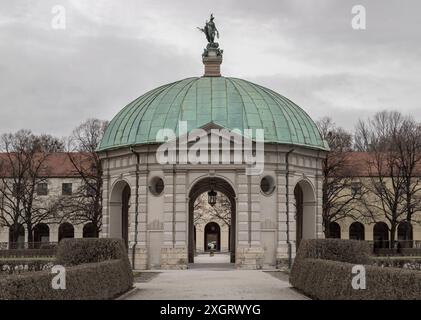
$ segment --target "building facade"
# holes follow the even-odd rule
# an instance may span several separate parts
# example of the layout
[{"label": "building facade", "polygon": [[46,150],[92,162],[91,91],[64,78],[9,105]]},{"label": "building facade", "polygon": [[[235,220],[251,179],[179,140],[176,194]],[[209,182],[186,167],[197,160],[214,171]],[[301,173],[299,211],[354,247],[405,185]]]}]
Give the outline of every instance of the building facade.
[{"label": "building facade", "polygon": [[[29,234],[27,226],[22,217],[18,218],[17,227],[19,230],[19,236],[13,240],[12,232],[13,226],[10,212],[12,206],[8,203],[9,199],[15,201],[13,196],[9,191],[13,189],[12,185],[16,183],[16,177],[12,177],[12,170],[2,171],[0,186],[3,190],[0,194],[0,246],[2,249],[11,248],[22,248],[27,247],[28,243],[33,242],[36,247],[42,247],[43,245],[54,244],[58,242],[63,238],[74,238],[91,237],[95,236],[95,230],[91,223],[63,218],[63,212],[58,211],[50,214],[46,214],[42,219],[39,218],[35,219],[33,227],[33,240],[28,238]],[[78,192],[84,183],[82,178],[75,169],[67,153],[56,153],[48,155],[43,164],[43,169],[40,173],[37,185],[33,194],[34,200],[34,211],[43,208],[52,207],[65,198],[74,197],[75,193]],[[11,160],[4,153],[0,155],[0,164],[2,168],[19,164],[15,163],[11,164]],[[85,156],[82,154],[78,154],[77,158]]]}]

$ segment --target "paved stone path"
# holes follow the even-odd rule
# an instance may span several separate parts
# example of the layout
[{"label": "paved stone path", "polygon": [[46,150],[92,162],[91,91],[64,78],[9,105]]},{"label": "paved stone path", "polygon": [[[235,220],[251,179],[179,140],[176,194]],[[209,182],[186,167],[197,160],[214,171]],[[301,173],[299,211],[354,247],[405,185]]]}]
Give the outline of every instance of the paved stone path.
[{"label": "paved stone path", "polygon": [[293,289],[292,289],[289,283],[281,277],[275,277],[268,273],[258,270],[238,270],[234,269],[232,264],[224,263],[212,263],[203,258],[203,263],[198,264],[197,262],[187,270],[160,270],[158,275],[149,281],[135,284],[136,290],[124,298],[130,300],[146,300],[150,299],[165,300],[197,300],[201,299],[208,300],[281,300],[285,299],[290,300],[308,299]]}]

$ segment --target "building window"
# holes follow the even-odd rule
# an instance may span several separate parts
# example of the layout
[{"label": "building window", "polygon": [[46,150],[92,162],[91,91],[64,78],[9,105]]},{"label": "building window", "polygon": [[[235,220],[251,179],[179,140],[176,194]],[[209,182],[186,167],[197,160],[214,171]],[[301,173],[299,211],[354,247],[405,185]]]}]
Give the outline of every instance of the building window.
[{"label": "building window", "polygon": [[97,229],[93,223],[87,223],[83,228],[83,238],[97,238],[98,236],[98,234]]},{"label": "building window", "polygon": [[353,197],[360,195],[361,195],[361,192],[362,186],[360,182],[354,182],[352,183],[351,184],[351,192]]},{"label": "building window", "polygon": [[341,230],[340,225],[336,222],[330,222],[328,227],[329,229],[329,238],[340,239],[341,237]]},{"label": "building window", "polygon": [[59,241],[63,239],[64,238],[74,238],[74,229],[73,225],[67,222],[64,222],[66,223],[62,223],[59,227],[58,238]]},{"label": "building window", "polygon": [[94,197],[96,194],[96,189],[92,186],[88,184],[86,186],[86,196],[90,197]]},{"label": "building window", "polygon": [[262,178],[260,184],[261,191],[266,195],[268,195],[272,194],[275,189],[275,183],[274,179],[270,176],[266,176]]},{"label": "building window", "polygon": [[18,183],[13,183],[12,190],[12,195],[15,197],[17,197],[21,195],[22,186]]},{"label": "building window", "polygon": [[62,195],[72,195],[72,183],[63,183],[62,186]]},{"label": "building window", "polygon": [[23,249],[25,246],[25,229],[22,224],[18,223],[19,224],[13,224],[13,225],[9,227],[9,249]]},{"label": "building window", "polygon": [[155,178],[152,178],[149,188],[151,193],[156,196],[158,196],[163,192],[165,185],[164,187],[164,182],[162,178],[158,177],[153,177]]},{"label": "building window", "polygon": [[411,223],[407,221],[402,221],[404,222],[399,223],[397,230],[399,247],[407,248],[411,248],[413,245],[412,241],[413,239],[413,229]]},{"label": "building window", "polygon": [[48,184],[46,183],[38,183],[37,186],[37,195],[40,196],[44,196],[48,195]]},{"label": "building window", "polygon": [[383,222],[378,222],[374,225],[373,230],[374,249],[375,248],[388,248],[389,246],[389,229],[387,224]]},{"label": "building window", "polygon": [[38,223],[34,228],[33,236],[34,238],[34,248],[42,248],[43,243],[44,244],[48,244],[50,240],[49,238],[50,234],[49,226],[43,223]]},{"label": "building window", "polygon": [[378,193],[382,193],[385,192],[386,188],[386,186],[384,182],[382,181],[377,181],[374,186],[376,190]]},{"label": "building window", "polygon": [[355,240],[364,240],[365,238],[365,231],[364,226],[362,223],[358,222],[354,222],[350,225],[349,230],[349,238]]}]

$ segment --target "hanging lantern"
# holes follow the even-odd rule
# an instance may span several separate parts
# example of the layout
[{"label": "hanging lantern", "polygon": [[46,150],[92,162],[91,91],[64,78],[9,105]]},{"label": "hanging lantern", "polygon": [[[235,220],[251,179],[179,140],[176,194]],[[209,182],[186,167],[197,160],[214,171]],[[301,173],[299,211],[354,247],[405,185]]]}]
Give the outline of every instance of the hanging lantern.
[{"label": "hanging lantern", "polygon": [[208,203],[213,207],[216,203],[216,198],[217,194],[212,188],[211,191],[208,192]]}]

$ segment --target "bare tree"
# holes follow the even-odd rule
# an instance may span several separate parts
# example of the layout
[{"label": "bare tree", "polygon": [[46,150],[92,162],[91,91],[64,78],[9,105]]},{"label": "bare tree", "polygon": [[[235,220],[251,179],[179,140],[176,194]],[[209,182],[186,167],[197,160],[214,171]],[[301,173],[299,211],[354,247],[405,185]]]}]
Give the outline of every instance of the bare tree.
[{"label": "bare tree", "polygon": [[[404,179],[403,193],[406,210],[406,221],[410,223],[414,218],[417,212],[421,211],[421,187],[420,183],[421,171],[421,125],[413,120],[409,117],[406,117],[403,121],[397,133],[393,137],[393,144],[396,148],[397,152],[397,162]],[[410,235],[406,234],[406,239],[410,239]],[[411,232],[408,228],[405,232]],[[418,220],[414,222],[420,223],[420,221]]]},{"label": "bare tree", "polygon": [[323,186],[322,190],[323,196],[323,225],[324,233],[326,238],[330,237],[329,227],[330,223],[349,217],[356,220],[358,217],[358,211],[354,205],[356,199],[361,196],[359,192],[355,192],[352,187],[353,181],[352,175],[349,171],[348,161],[351,156],[352,146],[352,135],[341,128],[336,126],[330,118],[326,117],[317,122],[321,135],[329,144],[331,150],[323,161]]},{"label": "bare tree", "polygon": [[67,146],[68,150],[67,154],[76,172],[82,178],[82,184],[71,196],[63,197],[60,201],[60,206],[64,213],[63,218],[70,219],[76,223],[84,224],[87,223],[92,223],[94,227],[96,236],[98,236],[102,227],[102,175],[103,173],[100,160],[96,150],[109,122],[96,119],[88,119],[75,129],[70,137]]},{"label": "bare tree", "polygon": [[362,179],[363,188],[368,192],[360,199],[364,209],[364,213],[371,221],[376,222],[385,218],[389,223],[388,227],[390,234],[390,246],[394,246],[397,227],[400,223],[406,219],[407,207],[404,196],[406,182],[405,171],[402,161],[400,149],[399,145],[405,145],[402,141],[402,136],[405,120],[403,116],[398,112],[390,112],[384,111],[376,114],[373,118],[366,121],[359,121],[356,130],[356,142],[358,150],[368,151],[370,155],[367,160],[368,178]]},{"label": "bare tree", "polygon": [[[1,148],[3,152],[0,160],[1,182],[0,195],[2,199],[2,214],[0,217],[0,225],[12,228],[11,237],[10,242],[17,242],[20,231],[20,225],[26,224],[28,235],[27,239],[29,243],[33,243],[33,230],[36,225],[49,219],[54,213],[54,205],[50,202],[41,200],[37,195],[37,186],[41,183],[45,182],[48,174],[45,164],[49,155],[51,150],[58,150],[59,146],[58,140],[48,135],[36,136],[27,130],[21,130],[15,133],[4,134],[1,138]],[[53,146],[49,143],[54,142]]]},{"label": "bare tree", "polygon": [[194,224],[205,223],[214,218],[218,219],[224,223],[228,226],[232,225],[231,224],[231,203],[227,196],[222,193],[218,192],[216,198],[216,202],[214,206],[208,205],[208,196],[206,192],[198,196],[194,204]]}]

